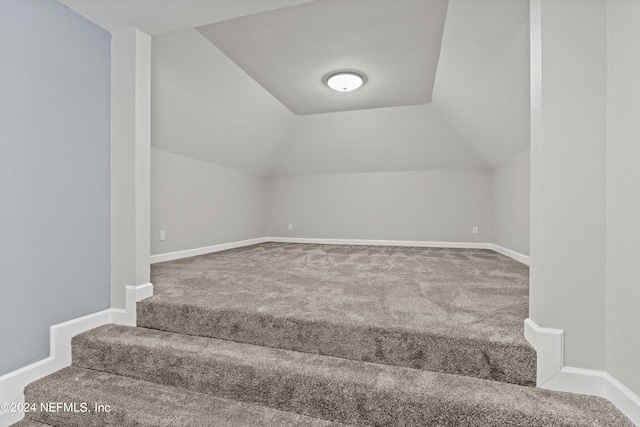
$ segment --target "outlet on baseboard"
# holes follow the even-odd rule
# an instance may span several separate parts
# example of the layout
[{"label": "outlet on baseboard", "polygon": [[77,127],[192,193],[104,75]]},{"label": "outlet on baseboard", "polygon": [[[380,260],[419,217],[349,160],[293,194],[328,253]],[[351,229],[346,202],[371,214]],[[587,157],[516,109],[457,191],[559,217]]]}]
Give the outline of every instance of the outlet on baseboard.
[{"label": "outlet on baseboard", "polygon": [[293,224],[289,223],[291,224],[288,224],[288,230],[290,231],[294,229]]},{"label": "outlet on baseboard", "polygon": [[159,235],[160,241],[165,241],[166,239],[166,235],[165,230],[160,230]]},{"label": "outlet on baseboard", "polygon": [[477,226],[473,226],[472,230],[473,234],[478,234],[478,228]]}]

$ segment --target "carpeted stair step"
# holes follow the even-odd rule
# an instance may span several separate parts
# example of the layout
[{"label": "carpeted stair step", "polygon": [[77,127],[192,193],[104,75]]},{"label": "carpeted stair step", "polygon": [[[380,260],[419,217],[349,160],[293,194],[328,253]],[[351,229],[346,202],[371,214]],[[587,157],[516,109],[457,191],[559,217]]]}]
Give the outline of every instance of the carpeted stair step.
[{"label": "carpeted stair step", "polygon": [[26,418],[12,425],[14,427],[56,427],[49,424],[46,424],[35,421],[29,418]]},{"label": "carpeted stair step", "polygon": [[290,317],[277,317],[269,314],[240,310],[219,310],[207,305],[203,306],[179,302],[170,296],[158,295],[138,303],[137,314],[137,325],[142,327],[271,347],[357,360],[488,379],[522,385],[536,386],[536,354],[534,349],[524,342],[505,342],[429,332],[427,328],[423,331],[378,327],[349,322],[336,316],[335,321],[321,321]]},{"label": "carpeted stair step", "polygon": [[107,325],[73,337],[73,363],[77,366],[181,388],[224,398],[243,401],[309,416],[351,424],[378,426],[410,426],[426,425],[449,426],[633,426],[630,422],[605,399],[550,391],[481,379],[298,352],[142,328]]},{"label": "carpeted stair step", "polygon": [[[220,398],[209,395],[155,383],[151,383],[117,375],[74,367],[69,367],[28,385],[25,391],[26,402],[53,402],[76,403],[76,412],[67,411],[49,412],[38,411],[29,413],[26,419],[16,425],[22,427],[35,427],[44,425],[72,427],[101,426],[135,427],[186,426],[235,427],[262,426],[266,427],[281,426],[319,427],[340,426],[339,424],[264,407]],[[109,411],[94,411],[94,403],[109,405]],[[86,403],[87,412],[82,412],[82,403]]]}]

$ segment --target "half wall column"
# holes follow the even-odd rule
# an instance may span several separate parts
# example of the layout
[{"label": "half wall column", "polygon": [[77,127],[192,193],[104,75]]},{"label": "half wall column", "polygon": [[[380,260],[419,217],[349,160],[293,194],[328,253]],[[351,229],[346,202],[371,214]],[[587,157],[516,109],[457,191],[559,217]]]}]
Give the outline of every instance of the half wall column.
[{"label": "half wall column", "polygon": [[125,296],[126,286],[147,284],[150,280],[150,93],[151,69],[151,37],[135,28],[116,31],[112,35],[111,94],[111,304],[113,308],[125,308]]}]

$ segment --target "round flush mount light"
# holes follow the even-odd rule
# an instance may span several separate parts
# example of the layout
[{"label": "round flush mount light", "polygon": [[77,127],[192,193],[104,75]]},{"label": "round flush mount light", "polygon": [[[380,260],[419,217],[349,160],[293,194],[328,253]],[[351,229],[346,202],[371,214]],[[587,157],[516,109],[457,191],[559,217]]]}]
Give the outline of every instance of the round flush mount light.
[{"label": "round flush mount light", "polygon": [[363,85],[365,81],[364,75],[360,73],[352,71],[337,71],[329,74],[326,78],[326,83],[328,87],[339,92],[348,92],[357,89]]}]

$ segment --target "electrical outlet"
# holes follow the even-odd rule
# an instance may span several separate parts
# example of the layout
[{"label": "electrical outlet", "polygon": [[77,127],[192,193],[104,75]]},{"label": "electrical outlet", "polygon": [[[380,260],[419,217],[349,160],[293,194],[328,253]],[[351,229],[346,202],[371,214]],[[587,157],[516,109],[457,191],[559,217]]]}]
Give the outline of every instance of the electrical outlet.
[{"label": "electrical outlet", "polygon": [[288,229],[289,231],[293,230],[293,224],[288,224]]},{"label": "electrical outlet", "polygon": [[165,230],[160,230],[159,235],[160,235],[159,238],[160,236],[160,241],[165,241],[166,239],[166,235]]},{"label": "electrical outlet", "polygon": [[472,230],[473,234],[478,234],[478,228],[477,226],[473,226]]}]

